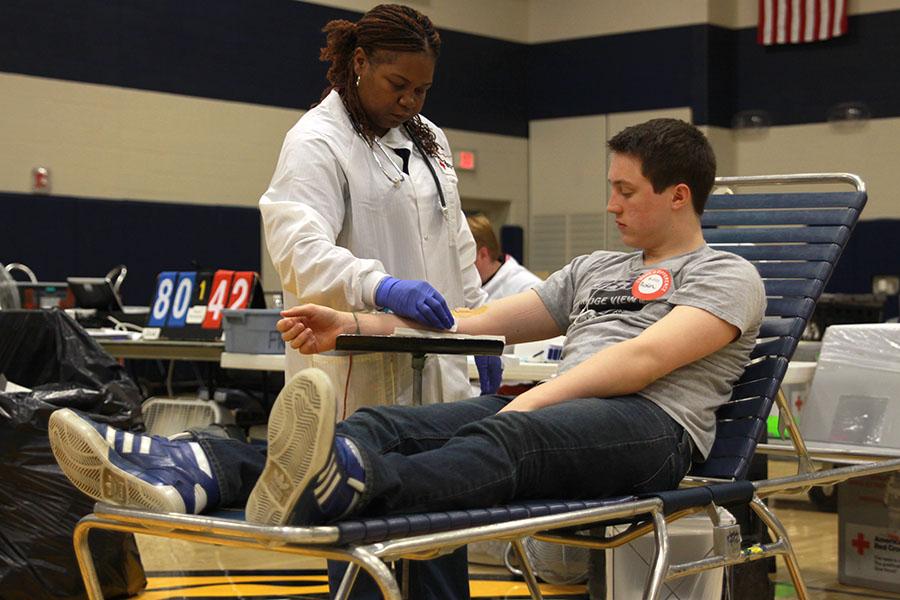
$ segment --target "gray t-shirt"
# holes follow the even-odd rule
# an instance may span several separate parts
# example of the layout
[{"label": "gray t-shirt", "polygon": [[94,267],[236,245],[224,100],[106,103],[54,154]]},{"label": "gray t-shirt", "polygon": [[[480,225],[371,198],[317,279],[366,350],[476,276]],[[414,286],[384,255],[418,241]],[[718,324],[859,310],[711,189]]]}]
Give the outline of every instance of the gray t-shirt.
[{"label": "gray t-shirt", "polygon": [[712,249],[704,244],[701,248],[648,266],[644,265],[642,252],[625,253],[601,251],[578,257],[534,288],[565,335],[560,373],[572,368],[605,347],[636,337],[645,329],[669,313],[675,305],[686,305],[702,309],[737,327],[742,332],[739,338],[711,355],[676,370],[655,381],[637,394],[657,404],[688,431],[702,455],[707,457],[715,436],[715,410],[730,398],[732,385],[741,375],[754,345],[765,308],[765,291],[757,270],[746,260],[734,254]]}]

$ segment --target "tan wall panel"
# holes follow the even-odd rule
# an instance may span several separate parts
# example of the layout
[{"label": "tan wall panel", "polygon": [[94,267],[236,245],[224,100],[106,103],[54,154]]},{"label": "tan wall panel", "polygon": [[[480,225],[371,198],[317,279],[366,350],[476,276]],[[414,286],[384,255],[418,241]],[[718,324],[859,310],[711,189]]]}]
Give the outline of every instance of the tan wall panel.
[{"label": "tan wall panel", "polygon": [[605,35],[633,31],[672,27],[707,22],[707,2],[716,0],[682,0],[675,2],[656,0],[632,0],[625,2],[618,0],[529,0],[529,41],[533,43]]},{"label": "tan wall panel", "polygon": [[527,226],[528,216],[528,141],[524,138],[479,133],[453,129],[445,129],[452,151],[467,150],[476,152],[476,171],[458,171],[459,189],[465,209],[468,200],[473,204],[483,201],[504,205],[497,210],[506,215],[505,224],[514,224]]},{"label": "tan wall panel", "polygon": [[97,197],[254,206],[266,188],[285,132],[300,115],[299,111],[24,76],[0,73],[0,190],[22,192],[30,191],[29,172],[37,164],[51,168],[54,194]]},{"label": "tan wall panel", "polygon": [[736,148],[731,130],[723,128],[711,126],[700,126],[699,128],[707,137],[715,153],[717,162],[717,176],[727,176],[734,175],[737,171],[737,165]]},{"label": "tan wall panel", "polygon": [[[30,192],[30,169],[40,165],[51,169],[53,194],[103,198],[255,206],[268,184],[284,134],[300,115],[298,111],[6,74],[0,74],[0,191]],[[279,288],[268,259],[263,260],[263,279],[266,290]]]},{"label": "tan wall panel", "polygon": [[[535,43],[705,23],[736,29],[756,26],[758,18],[758,0],[681,0],[677,2],[657,0],[542,0],[409,0],[406,4],[430,16],[439,27],[514,41]],[[850,0],[848,10],[850,15],[900,10],[900,0]],[[378,4],[379,0],[318,0],[312,3],[363,12]]]},{"label": "tan wall panel", "polygon": [[[529,0],[412,0],[400,3],[411,7],[429,16],[438,27],[513,41],[526,42],[528,34]],[[312,3],[361,12],[365,12],[381,2],[376,0],[318,0]]]},{"label": "tan wall panel", "polygon": [[[427,14],[441,27],[509,40],[534,43],[613,34],[634,31],[707,23],[735,29],[756,26],[758,17],[758,0],[684,0],[677,2],[658,0],[636,0],[628,3],[617,0],[462,0],[411,0],[403,3]],[[900,10],[900,0],[850,0],[848,9],[850,15]],[[376,0],[319,0],[313,3],[364,12],[380,2]]]},{"label": "tan wall panel", "polygon": [[737,168],[736,175],[759,175],[804,172],[850,172],[861,176],[867,184],[869,200],[862,218],[900,218],[900,199],[898,195],[897,168],[900,151],[900,118],[872,120],[856,127],[840,127],[830,124],[815,124],[777,127],[761,132],[730,132],[736,148]]},{"label": "tan wall panel", "polygon": [[608,115],[608,137],[611,138],[629,126],[640,124],[652,119],[661,118],[671,118],[691,122],[692,117],[690,108],[686,107],[678,108],[636,111],[616,113]]},{"label": "tan wall panel", "polygon": [[[0,73],[0,191],[30,192],[30,170],[37,165],[51,169],[53,194],[105,198],[255,206],[268,185],[284,136],[300,115],[300,111]],[[473,173],[460,172],[460,192],[463,198],[500,204],[507,223],[527,225],[527,139],[449,129],[448,136],[454,149],[476,150],[479,168]],[[263,269],[264,288],[277,290],[279,283],[266,258]]]},{"label": "tan wall panel", "polygon": [[532,215],[573,214],[604,211],[606,200],[606,115],[530,121],[529,127],[529,170],[530,208]]}]

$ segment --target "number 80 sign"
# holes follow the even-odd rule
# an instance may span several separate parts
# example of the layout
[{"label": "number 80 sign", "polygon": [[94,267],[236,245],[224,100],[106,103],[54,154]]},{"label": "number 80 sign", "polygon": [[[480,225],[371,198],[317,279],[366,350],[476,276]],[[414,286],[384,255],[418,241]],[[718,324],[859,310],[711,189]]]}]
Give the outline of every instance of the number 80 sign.
[{"label": "number 80 sign", "polygon": [[210,272],[186,272],[166,271],[159,274],[148,321],[148,327],[162,327],[176,329],[192,326],[199,326],[205,330],[217,330],[221,328],[223,308],[240,309],[249,307],[258,282],[258,276],[255,272],[243,271],[218,270],[214,274]]}]

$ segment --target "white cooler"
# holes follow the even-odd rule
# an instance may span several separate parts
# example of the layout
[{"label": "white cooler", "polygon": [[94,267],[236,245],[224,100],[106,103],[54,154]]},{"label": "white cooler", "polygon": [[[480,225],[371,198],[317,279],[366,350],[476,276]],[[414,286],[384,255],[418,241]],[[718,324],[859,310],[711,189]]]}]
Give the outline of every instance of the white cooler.
[{"label": "white cooler", "polygon": [[[640,598],[647,582],[655,545],[653,533],[648,533],[627,544],[607,552],[607,600]],[[708,517],[703,513],[678,520],[668,525],[670,540],[670,564],[700,559],[713,552],[713,527]],[[661,594],[661,599],[720,600],[722,596],[723,568],[718,568],[673,580],[664,584]],[[609,527],[606,533],[611,534],[615,528]]]}]

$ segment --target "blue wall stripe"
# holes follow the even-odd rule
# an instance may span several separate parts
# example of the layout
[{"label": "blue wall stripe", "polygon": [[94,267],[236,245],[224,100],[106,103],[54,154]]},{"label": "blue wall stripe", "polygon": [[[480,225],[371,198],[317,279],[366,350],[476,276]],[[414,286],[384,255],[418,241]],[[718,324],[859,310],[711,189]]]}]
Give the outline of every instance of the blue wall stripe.
[{"label": "blue wall stripe", "polygon": [[[326,65],[317,59],[325,39],[320,30],[329,19],[358,19],[361,14],[290,0],[269,0],[263,3],[246,0],[77,0],[4,0],[0,5],[0,71],[281,107],[305,109],[318,100],[326,84]],[[453,31],[441,31],[445,47],[425,113],[440,126],[527,137],[525,85],[527,46]]]},{"label": "blue wall stripe", "polygon": [[4,221],[15,224],[0,235],[0,263],[22,262],[29,266],[42,281],[64,281],[67,276],[102,276],[117,264],[124,263],[130,270],[122,289],[124,298],[128,304],[144,305],[150,300],[158,272],[165,270],[235,269],[261,272],[261,217],[256,207],[242,207],[113,200],[9,193],[0,193]]},{"label": "blue wall stripe", "polygon": [[[690,106],[697,123],[728,127],[736,110],[768,109],[777,125],[824,121],[828,108],[841,101],[862,100],[869,104],[875,117],[900,117],[900,83],[895,66],[900,63],[900,11],[850,16],[848,36],[827,42],[765,48],[755,42],[755,28],[734,30],[703,24],[528,45],[442,29],[444,51],[425,113],[443,127],[527,137],[527,120]],[[318,99],[324,86],[325,65],[317,61],[324,23],[333,18],[357,19],[359,13],[291,0],[270,0],[264,3],[247,0],[4,0],[0,5],[0,71],[292,108],[306,108]]]},{"label": "blue wall stripe", "polygon": [[[4,218],[15,225],[0,236],[0,263],[22,262],[30,266],[43,281],[61,281],[72,275],[101,276],[118,263],[123,262],[129,267],[129,275],[123,290],[127,303],[144,304],[150,299],[157,272],[164,270],[198,270],[202,268],[224,268],[259,271],[261,263],[260,216],[256,207],[233,207],[99,199],[7,193],[0,193],[0,204],[4,211]],[[870,293],[873,275],[896,275],[896,257],[900,254],[900,238],[896,234],[900,221],[891,218],[859,222],[825,291],[839,293]],[[894,303],[888,316],[897,315]]]},{"label": "blue wall stripe", "polygon": [[426,102],[424,114],[442,127],[526,137],[528,133],[527,87],[529,79],[528,52],[527,45],[445,30],[441,30],[442,51],[435,75],[435,82]]},{"label": "blue wall stripe", "polygon": [[692,106],[696,122],[706,124],[729,127],[736,110],[735,58],[738,33],[732,30],[711,26],[707,30],[707,43],[705,59],[705,98],[698,102],[701,106]]},{"label": "blue wall stripe", "polygon": [[[850,16],[847,35],[830,41],[790,46],[760,46],[755,41],[755,29],[743,29],[733,33],[735,57],[734,63],[733,96],[736,109],[767,109],[771,114],[775,125],[799,124],[825,121],[828,107],[840,102],[862,100],[870,106],[874,117],[900,117],[900,69],[900,11]],[[728,122],[715,122],[721,126]]]},{"label": "blue wall stripe", "polygon": [[305,108],[318,99],[324,85],[325,65],[318,62],[318,49],[324,38],[319,29],[330,18],[356,18],[358,14],[287,0],[259,3],[242,0],[190,1],[170,0],[4,0],[0,8],[0,70],[70,80],[293,108]]},{"label": "blue wall stripe", "polygon": [[529,116],[533,119],[566,117],[692,105],[693,57],[703,54],[702,31],[706,26],[694,26],[585,38],[532,45],[529,55]]}]

